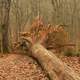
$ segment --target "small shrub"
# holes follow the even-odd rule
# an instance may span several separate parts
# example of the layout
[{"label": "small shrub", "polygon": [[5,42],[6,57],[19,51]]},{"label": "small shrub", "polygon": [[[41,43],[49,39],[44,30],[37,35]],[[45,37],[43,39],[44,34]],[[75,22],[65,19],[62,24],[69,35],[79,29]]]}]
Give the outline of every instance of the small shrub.
[{"label": "small shrub", "polygon": [[78,57],[80,57],[80,51],[75,55]]},{"label": "small shrub", "polygon": [[68,48],[64,53],[65,56],[76,56],[76,53],[74,49],[70,48]]}]

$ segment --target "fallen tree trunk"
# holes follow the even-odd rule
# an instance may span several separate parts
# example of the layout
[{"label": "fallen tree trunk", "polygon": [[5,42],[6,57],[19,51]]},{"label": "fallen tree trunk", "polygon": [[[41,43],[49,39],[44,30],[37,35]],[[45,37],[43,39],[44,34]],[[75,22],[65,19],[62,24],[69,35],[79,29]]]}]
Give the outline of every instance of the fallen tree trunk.
[{"label": "fallen tree trunk", "polygon": [[34,44],[31,49],[32,51],[31,56],[32,56],[37,59],[39,63],[40,63],[42,67],[46,72],[49,76],[50,78],[50,80],[80,80],[80,76],[79,78],[78,74],[75,73],[73,69],[72,69],[64,63],[51,52],[45,49],[42,45],[38,44]]},{"label": "fallen tree trunk", "polygon": [[79,78],[78,74],[75,73],[73,69],[72,69],[64,63],[51,52],[49,51],[40,44],[38,43],[37,45],[36,43],[32,44],[30,40],[28,42],[27,40],[29,39],[23,39],[22,42],[21,46],[22,45],[24,41],[24,45],[25,43],[27,47],[28,47],[29,51],[32,51],[28,54],[33,57],[39,62],[41,66],[44,70],[48,76],[50,80],[80,80],[80,76]]}]

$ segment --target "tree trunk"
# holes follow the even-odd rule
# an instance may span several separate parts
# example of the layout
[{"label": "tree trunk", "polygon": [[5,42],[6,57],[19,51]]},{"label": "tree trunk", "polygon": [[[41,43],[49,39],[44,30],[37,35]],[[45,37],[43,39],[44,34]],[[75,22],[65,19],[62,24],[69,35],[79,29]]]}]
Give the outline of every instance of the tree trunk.
[{"label": "tree trunk", "polygon": [[44,72],[45,70],[48,75],[49,75],[50,79],[51,80],[80,80],[80,76],[79,78],[78,74],[75,73],[73,69],[72,69],[64,63],[51,52],[45,49],[42,45],[38,44],[34,44],[36,45],[33,45],[31,49],[32,51],[31,57],[32,56],[38,60],[38,61],[41,65],[44,70]]},{"label": "tree trunk", "polygon": [[9,22],[9,18],[10,6],[11,0],[2,0],[2,37],[3,35],[2,40],[3,52],[8,52],[9,51],[8,48],[8,32]]}]

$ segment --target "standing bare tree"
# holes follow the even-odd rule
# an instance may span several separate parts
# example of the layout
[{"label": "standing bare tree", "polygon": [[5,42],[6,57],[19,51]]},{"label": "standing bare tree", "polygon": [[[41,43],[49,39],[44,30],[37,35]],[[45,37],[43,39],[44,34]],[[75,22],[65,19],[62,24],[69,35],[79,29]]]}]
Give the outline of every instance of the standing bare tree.
[{"label": "standing bare tree", "polygon": [[9,52],[8,45],[8,35],[9,21],[9,16],[10,6],[11,0],[1,0],[2,9],[1,12],[2,13],[1,22],[2,36],[2,42],[3,52]]}]

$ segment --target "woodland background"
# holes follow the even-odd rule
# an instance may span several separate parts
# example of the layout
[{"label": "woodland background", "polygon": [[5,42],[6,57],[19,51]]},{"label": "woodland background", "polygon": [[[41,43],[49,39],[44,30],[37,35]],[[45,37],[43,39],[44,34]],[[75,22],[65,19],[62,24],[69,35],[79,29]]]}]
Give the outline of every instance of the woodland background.
[{"label": "woodland background", "polygon": [[36,1],[32,0],[0,0],[0,51],[2,52],[11,50],[11,48],[13,44],[13,42],[17,42],[19,38],[19,32],[27,31],[30,26],[30,25],[35,18],[39,15],[43,18],[43,20],[46,24],[50,24],[48,23],[55,25],[59,24],[64,25],[65,25],[64,27],[65,29],[68,33],[68,38],[70,42],[76,44],[75,50],[76,49],[80,48],[80,0],[34,0]]}]

